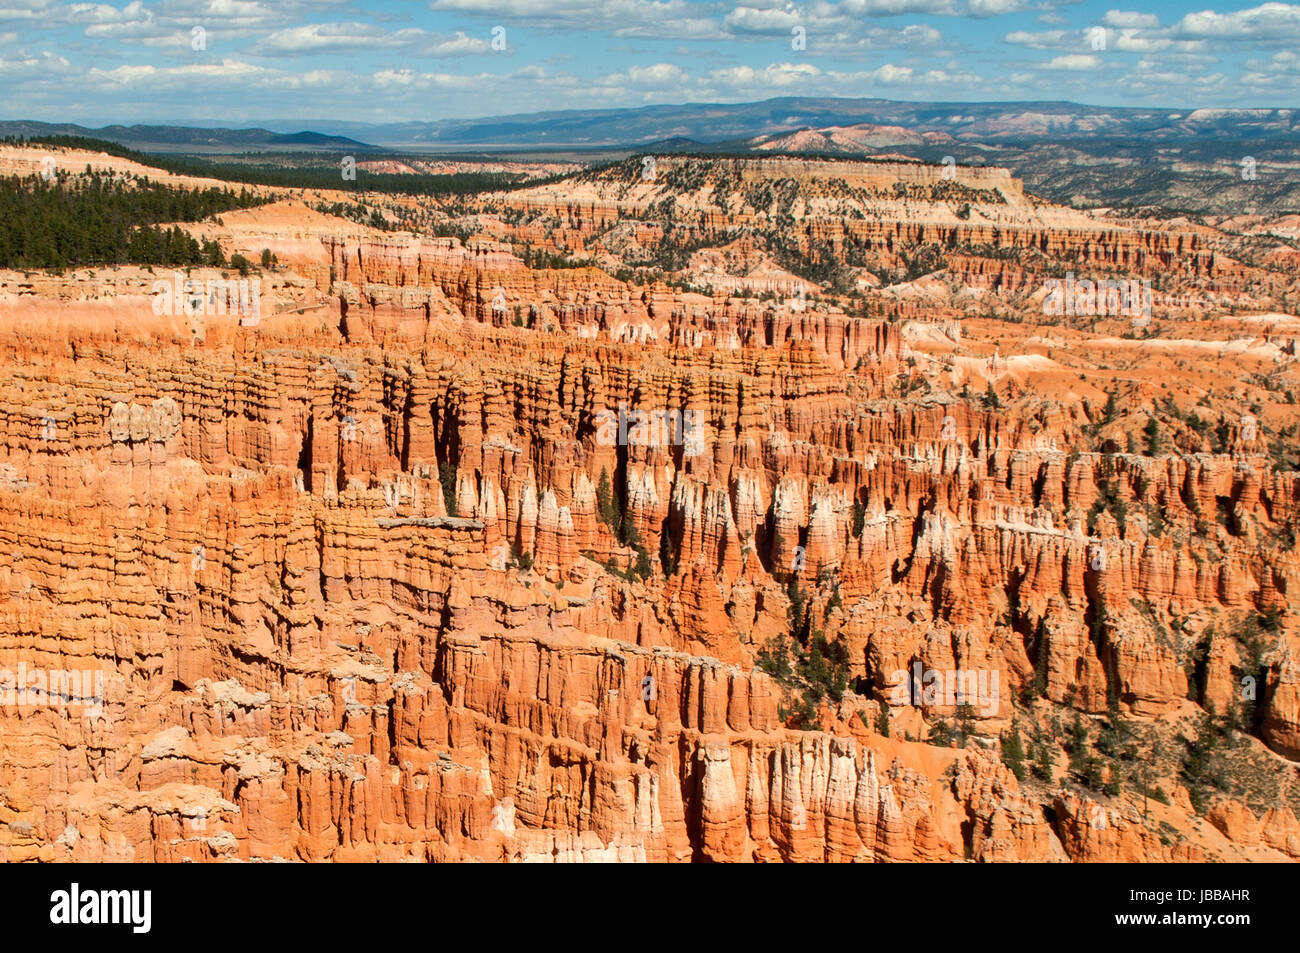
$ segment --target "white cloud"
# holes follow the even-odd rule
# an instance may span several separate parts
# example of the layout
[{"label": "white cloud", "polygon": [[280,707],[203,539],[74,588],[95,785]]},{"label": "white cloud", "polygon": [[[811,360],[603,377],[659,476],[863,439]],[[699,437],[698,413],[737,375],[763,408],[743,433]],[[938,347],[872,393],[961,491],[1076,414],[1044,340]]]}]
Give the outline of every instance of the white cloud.
[{"label": "white cloud", "polygon": [[1046,64],[1042,64],[1042,68],[1054,70],[1075,71],[1085,71],[1100,68],[1101,62],[1097,56],[1090,54],[1067,54],[1055,57]]},{"label": "white cloud", "polygon": [[673,88],[683,85],[688,77],[683,69],[673,64],[661,63],[646,67],[634,66],[622,73],[606,78],[606,82],[618,85],[629,85],[639,89],[652,88]]},{"label": "white cloud", "polygon": [[1247,61],[1246,70],[1242,77],[1242,85],[1261,90],[1295,90],[1300,84],[1300,55],[1288,50],[1276,54],[1267,60],[1252,59]]},{"label": "white cloud", "polygon": [[1025,9],[1027,5],[1025,0],[970,0],[969,9],[971,15],[977,18],[991,17],[1020,11]]},{"label": "white cloud", "polygon": [[251,80],[268,81],[276,80],[282,85],[300,85],[301,79],[291,74],[284,74],[238,60],[228,59],[214,64],[194,64],[172,67],[160,67],[149,64],[125,65],[109,69],[93,68],[88,71],[87,78],[101,88],[129,89],[133,87],[164,88],[198,88],[215,83],[228,85],[232,83],[244,84]]},{"label": "white cloud", "polygon": [[811,64],[805,63],[779,63],[758,69],[748,66],[740,66],[714,70],[708,74],[708,82],[726,87],[753,89],[783,89],[806,84],[810,80],[821,75],[821,71]]},{"label": "white cloud", "polygon": [[899,33],[899,38],[907,44],[924,45],[928,46],[938,43],[942,38],[941,32],[927,25],[914,24],[906,27]]},{"label": "white cloud", "polygon": [[1082,44],[1078,31],[1064,30],[1055,30],[1036,33],[1024,31],[1014,31],[1004,36],[1004,41],[1011,44],[1040,50],[1053,49],[1078,49]]},{"label": "white cloud", "polygon": [[1103,25],[1119,28],[1155,28],[1159,26],[1159,18],[1154,14],[1110,10],[1103,17],[1101,21]]},{"label": "white cloud", "polygon": [[1036,32],[1014,31],[1004,36],[1004,41],[1011,44],[1039,50],[1085,51],[1098,49],[1093,45],[1093,31],[1104,32],[1106,43],[1099,49],[1131,53],[1150,53],[1162,51],[1197,52],[1204,48],[1204,41],[1174,40],[1155,32],[1144,31],[1136,28],[1108,29],[1099,25],[1082,30],[1059,30]]},{"label": "white cloud", "polygon": [[466,90],[479,88],[486,82],[496,79],[496,77],[475,76],[444,73],[422,73],[407,69],[380,70],[373,75],[373,79],[378,89],[404,88],[414,90],[434,88],[456,90]]},{"label": "white cloud", "polygon": [[47,20],[52,17],[55,6],[55,0],[0,0],[0,22],[11,20]]},{"label": "white cloud", "polygon": [[910,67],[899,67],[892,64],[886,64],[870,74],[873,81],[877,83],[888,84],[895,84],[910,81],[915,73]]},{"label": "white cloud", "polygon": [[761,9],[751,6],[744,5],[734,8],[724,19],[723,24],[727,30],[737,33],[760,33],[764,34],[783,33],[788,34],[794,26],[805,25],[808,18],[795,10],[785,9]]},{"label": "white cloud", "polygon": [[490,18],[496,22],[521,21],[530,29],[560,29],[603,30],[616,36],[669,38],[674,39],[717,37],[721,35],[720,23],[710,18],[699,16],[699,5],[680,0],[430,0],[429,8],[436,11],[449,11]]},{"label": "white cloud", "polygon": [[956,10],[951,0],[842,0],[838,7],[848,16],[891,16],[909,14],[954,14]]},{"label": "white cloud", "polygon": [[1204,41],[1177,41],[1154,35],[1148,36],[1137,30],[1131,29],[1118,30],[1113,43],[1113,48],[1123,52],[1147,53],[1171,50],[1190,52],[1203,49],[1205,45]]},{"label": "white cloud", "polygon": [[1253,40],[1262,43],[1291,43],[1300,41],[1300,6],[1277,2],[1271,2],[1255,7],[1223,14],[1210,10],[1187,14],[1171,29],[1175,35],[1186,38]]},{"label": "white cloud", "polygon": [[413,28],[389,31],[372,24],[347,22],[304,25],[276,31],[249,51],[258,55],[289,55],[360,49],[397,50],[423,55],[448,56],[485,53],[492,51],[487,38],[469,36],[461,31],[451,38]]},{"label": "white cloud", "polygon": [[52,78],[61,75],[66,76],[73,73],[72,64],[64,57],[45,52],[35,56],[26,56],[20,59],[8,59],[0,58],[0,74],[31,74],[33,79]]}]

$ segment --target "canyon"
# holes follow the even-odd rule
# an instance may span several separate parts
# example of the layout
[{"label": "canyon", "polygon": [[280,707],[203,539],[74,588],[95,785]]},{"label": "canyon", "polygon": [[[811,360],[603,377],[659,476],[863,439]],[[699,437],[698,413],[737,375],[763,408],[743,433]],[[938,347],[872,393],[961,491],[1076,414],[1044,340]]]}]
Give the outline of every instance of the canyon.
[{"label": "canyon", "polygon": [[[8,861],[616,861],[620,862],[1273,861],[1300,859],[1300,635],[1289,596],[1300,590],[1300,474],[1296,469],[1300,256],[1276,234],[1059,207],[1030,195],[1006,170],[885,161],[649,156],[503,192],[451,197],[367,196],[384,228],[331,215],[328,191],[261,189],[267,203],[182,227],[263,265],[257,315],[157,307],[158,286],[237,278],[229,268],[109,266],[0,274],[0,859]],[[1045,315],[1046,282],[1066,275],[1150,282],[1150,323],[1122,314]],[[102,673],[102,698],[33,690],[5,702],[4,679],[25,670]],[[923,691],[924,672],[981,674],[978,702]],[[40,149],[1,146],[0,171],[39,170]],[[620,410],[662,415],[669,427],[607,427]],[[403,231],[413,210],[444,228]],[[61,169],[88,166],[87,155],[60,152]],[[97,168],[139,173],[104,155]]]}]

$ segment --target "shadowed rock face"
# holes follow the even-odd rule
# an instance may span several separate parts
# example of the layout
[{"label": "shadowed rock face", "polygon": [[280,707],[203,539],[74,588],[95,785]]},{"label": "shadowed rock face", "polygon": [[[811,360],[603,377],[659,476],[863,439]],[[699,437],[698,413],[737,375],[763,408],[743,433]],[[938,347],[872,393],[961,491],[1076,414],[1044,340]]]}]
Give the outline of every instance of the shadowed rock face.
[{"label": "shadowed rock face", "polygon": [[[1300,476],[1276,467],[1260,431],[1285,425],[1285,407],[1248,429],[1236,418],[1216,453],[1183,418],[1161,418],[1181,448],[1128,449],[1177,364],[1182,387],[1209,391],[1276,365],[1296,387],[1280,334],[1254,335],[1225,369],[1223,339],[1136,342],[1101,327],[1036,326],[964,314],[954,289],[937,289],[913,322],[857,317],[825,300],[804,307],[621,282],[599,269],[530,269],[501,242],[396,237],[281,208],[224,217],[248,248],[273,247],[284,266],[263,276],[261,321],[155,316],[139,269],[103,269],[87,277],[0,275],[0,669],[103,673],[97,698],[0,700],[0,859],[138,859],[790,861],[1281,859],[1300,856],[1300,827],[1288,803],[1300,744],[1300,698],[1288,601],[1300,584],[1300,559],[1282,537],[1297,518]],[[1224,795],[1198,816],[1177,768],[1152,759],[1164,800],[1083,787],[1066,769],[1070,719],[1124,718],[1141,733],[1193,728],[1202,712],[1240,709],[1243,678],[1256,679],[1247,749],[1275,799],[1269,810]],[[1039,247],[1113,262],[1149,255],[1230,276],[1246,267],[1212,255],[1202,234],[1094,228],[1084,233],[1031,209],[1014,179],[984,181],[1035,216]],[[842,655],[849,690],[812,706],[820,731],[797,728],[798,684],[755,663],[787,630],[793,593]],[[943,693],[896,699],[897,673],[982,672],[971,712]],[[1004,302],[1042,282],[1002,260],[964,257],[958,270]],[[1018,780],[996,742],[1013,726],[1056,753],[1047,777]],[[938,722],[964,725],[966,748],[923,743]],[[1133,381],[1118,412],[1102,411],[1115,380]],[[814,175],[808,160],[772,160],[781,176]],[[1235,635],[1243,618],[1267,618],[1259,638]],[[881,734],[880,705],[891,705],[893,730]],[[624,521],[610,526],[606,486]]]}]

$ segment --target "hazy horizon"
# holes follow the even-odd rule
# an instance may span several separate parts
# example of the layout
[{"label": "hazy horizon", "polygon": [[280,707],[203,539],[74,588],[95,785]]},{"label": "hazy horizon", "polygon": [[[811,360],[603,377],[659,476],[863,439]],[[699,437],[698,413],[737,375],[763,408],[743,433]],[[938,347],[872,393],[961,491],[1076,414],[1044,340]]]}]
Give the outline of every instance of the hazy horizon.
[{"label": "hazy horizon", "polygon": [[1006,99],[955,101],[875,97],[768,97],[764,99],[744,99],[710,102],[669,102],[638,106],[595,107],[588,109],[542,109],[533,111],[493,113],[461,117],[433,116],[378,121],[349,117],[268,117],[261,120],[226,124],[221,120],[144,117],[119,118],[87,117],[42,118],[28,115],[0,116],[0,122],[31,122],[75,124],[97,129],[115,126],[160,126],[182,128],[223,128],[233,130],[263,129],[279,133],[322,131],[314,123],[329,126],[379,127],[415,123],[434,123],[445,120],[481,121],[574,113],[624,112],[655,107],[675,108],[720,106],[725,107],[753,105],[788,98],[860,101],[879,99],[889,103],[925,106],[997,105],[1008,106],[1072,106],[1087,109],[1114,110],[1146,110],[1158,112],[1187,113],[1210,110],[1237,113],[1283,111],[1300,107],[1274,106],[1245,106],[1224,107],[1199,105],[1159,104],[1135,106],[1111,103],[1095,103],[1076,100],[1038,100]]}]

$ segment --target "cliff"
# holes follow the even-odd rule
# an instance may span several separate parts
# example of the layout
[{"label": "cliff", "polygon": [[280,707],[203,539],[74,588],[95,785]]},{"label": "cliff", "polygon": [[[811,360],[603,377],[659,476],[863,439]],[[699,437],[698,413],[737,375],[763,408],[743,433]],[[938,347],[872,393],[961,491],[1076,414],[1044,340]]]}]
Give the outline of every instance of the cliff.
[{"label": "cliff", "polygon": [[[530,268],[508,243],[396,235],[313,219],[310,226],[227,215],[222,238],[275,247],[283,265],[262,274],[263,315],[249,326],[233,315],[157,316],[139,269],[99,269],[78,277],[0,275],[0,671],[92,672],[91,690],[0,701],[0,859],[315,860],[933,861],[1286,859],[1298,856],[1293,762],[1300,751],[1300,709],[1290,597],[1300,582],[1293,540],[1300,480],[1238,416],[1256,402],[1257,427],[1275,435],[1288,418],[1282,390],[1256,385],[1224,399],[1221,446],[1191,422],[1194,404],[1157,391],[1175,360],[1196,386],[1225,395],[1244,374],[1217,349],[1175,342],[1120,367],[1103,332],[990,321],[889,321],[822,300],[804,306],[620,280],[599,268]],[[1023,241],[1143,269],[1167,260],[1213,271],[1210,252],[1178,233],[1054,227],[1047,216]],[[976,673],[975,698],[908,690],[898,679],[913,672]],[[1180,759],[1186,742],[1224,761],[1224,784],[1207,801]],[[1238,358],[1252,371],[1284,365],[1283,343],[1252,340]],[[809,637],[795,675],[776,664],[776,646],[804,624]],[[1038,214],[1015,187],[992,173],[968,187],[994,190],[1026,217]],[[1239,717],[1238,747],[1214,748],[1209,711]],[[1024,273],[968,259],[965,271],[1023,289]],[[879,241],[914,243],[941,225],[892,223]],[[1074,764],[1072,720],[1106,762]],[[1125,439],[1158,415],[1164,434],[1143,452]],[[805,160],[773,160],[763,174],[809,176]],[[1271,807],[1227,776],[1238,769],[1259,780]],[[1029,743],[1029,772],[1004,747],[1013,734]],[[1016,231],[982,224],[993,247]],[[1103,405],[1130,378],[1121,407]]]}]

